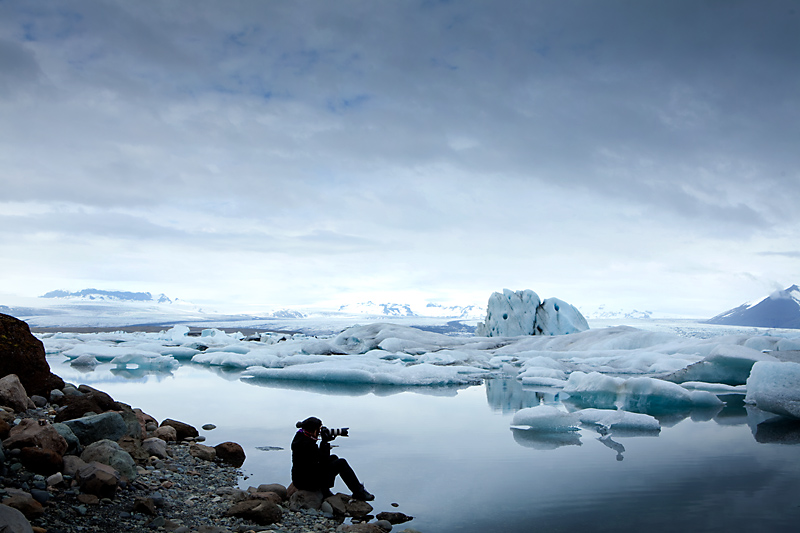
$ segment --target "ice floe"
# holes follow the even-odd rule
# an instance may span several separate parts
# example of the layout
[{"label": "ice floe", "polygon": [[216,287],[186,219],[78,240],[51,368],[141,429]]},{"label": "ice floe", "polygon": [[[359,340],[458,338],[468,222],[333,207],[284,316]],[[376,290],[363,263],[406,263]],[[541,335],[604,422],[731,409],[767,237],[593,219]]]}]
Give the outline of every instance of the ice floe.
[{"label": "ice floe", "polygon": [[747,383],[747,393],[744,401],[752,404],[764,411],[795,418],[800,418],[800,364],[791,362],[769,362],[763,361],[754,364]]},{"label": "ice floe", "polygon": [[719,407],[718,394],[745,393],[757,407],[787,416],[796,412],[788,395],[769,388],[770,379],[780,383],[778,370],[768,372],[780,359],[781,353],[795,349],[800,341],[800,332],[780,335],[730,334],[700,338],[623,326],[609,327],[553,336],[452,336],[385,322],[349,327],[337,334],[314,337],[300,334],[265,333],[247,336],[210,328],[197,333],[182,325],[157,333],[61,333],[40,335],[49,357],[63,355],[76,365],[109,364],[128,367],[170,368],[182,362],[241,371],[244,380],[294,380],[398,386],[468,385],[493,376],[511,377],[520,385],[561,395],[573,406],[651,414]]}]

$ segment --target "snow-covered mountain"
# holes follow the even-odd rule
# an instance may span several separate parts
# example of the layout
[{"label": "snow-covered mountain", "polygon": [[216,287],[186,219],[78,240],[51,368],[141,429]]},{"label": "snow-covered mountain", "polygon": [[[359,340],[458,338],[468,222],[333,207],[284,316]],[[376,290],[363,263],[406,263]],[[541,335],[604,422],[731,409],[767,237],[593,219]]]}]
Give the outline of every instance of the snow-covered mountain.
[{"label": "snow-covered mountain", "polygon": [[41,298],[52,298],[76,300],[102,301],[121,302],[148,302],[161,304],[166,303],[172,303],[172,300],[162,293],[158,297],[154,298],[150,292],[109,291],[90,288],[75,292],[71,292],[64,290],[59,290],[51,291],[41,296]]},{"label": "snow-covered mountain", "polygon": [[447,318],[480,319],[485,315],[485,309],[474,305],[462,306],[443,306],[439,304],[429,303],[423,307],[416,308],[409,304],[383,303],[378,304],[368,301],[369,302],[341,305],[337,311],[344,314],[399,317],[428,317]]},{"label": "snow-covered mountain", "polygon": [[154,326],[180,323],[221,327],[237,327],[232,324],[259,327],[281,327],[285,329],[296,329],[304,327],[301,323],[320,319],[338,325],[340,321],[365,320],[387,318],[397,320],[411,321],[433,327],[451,320],[481,320],[486,313],[482,308],[475,306],[444,306],[433,303],[416,307],[408,304],[385,303],[377,304],[371,302],[343,305],[338,308],[312,309],[281,308],[252,310],[237,314],[223,313],[161,294],[154,296],[149,292],[134,292],[91,288],[77,291],[55,290],[35,298],[16,298],[0,301],[0,313],[17,317],[35,327],[99,327]]},{"label": "snow-covered mountain", "polygon": [[758,301],[744,304],[720,314],[708,320],[706,323],[727,325],[761,327],[800,329],[800,287],[793,285],[785,289],[777,291]]},{"label": "snow-covered mountain", "polygon": [[604,304],[594,308],[579,308],[582,315],[587,319],[591,319],[595,320],[600,319],[648,319],[653,318],[653,311],[647,311],[614,309]]}]

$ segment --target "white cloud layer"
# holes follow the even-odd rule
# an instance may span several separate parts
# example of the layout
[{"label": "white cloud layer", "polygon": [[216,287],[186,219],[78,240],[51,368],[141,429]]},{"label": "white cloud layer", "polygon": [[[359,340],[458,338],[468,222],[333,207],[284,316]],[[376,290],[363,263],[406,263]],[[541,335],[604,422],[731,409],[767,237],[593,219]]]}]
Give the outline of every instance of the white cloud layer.
[{"label": "white cloud layer", "polygon": [[479,2],[22,2],[0,2],[0,239],[2,292],[33,296],[58,288],[104,288],[160,292],[198,302],[271,307],[386,298],[484,304],[492,290],[531,288],[544,297],[557,296],[580,307],[602,304],[708,316],[800,279],[800,70],[800,12],[794,2],[527,2],[523,1]]}]

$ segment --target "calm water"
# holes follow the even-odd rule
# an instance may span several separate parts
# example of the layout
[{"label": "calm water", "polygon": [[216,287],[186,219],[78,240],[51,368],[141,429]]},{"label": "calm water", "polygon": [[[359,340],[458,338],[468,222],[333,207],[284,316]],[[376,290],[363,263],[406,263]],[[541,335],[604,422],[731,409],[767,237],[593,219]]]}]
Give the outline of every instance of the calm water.
[{"label": "calm water", "polygon": [[[396,389],[392,388],[326,386],[321,384],[241,381],[239,375],[187,364],[168,374],[149,374],[132,371],[112,372],[109,364],[85,373],[71,367],[59,356],[50,358],[51,369],[69,382],[93,386],[160,419],[175,418],[199,427],[212,422],[218,429],[202,432],[210,446],[230,439],[243,445],[247,454],[241,487],[276,482],[288,485],[291,458],[288,449],[296,421],[314,414],[331,427],[351,427],[351,437],[336,439],[336,454],[347,458],[375,497],[375,512],[398,510],[417,518],[395,530],[412,527],[426,533],[496,531],[797,531],[800,518],[800,425],[794,424],[755,426],[760,419],[748,414],[737,396],[726,397],[729,406],[719,412],[694,412],[663,418],[660,435],[612,435],[609,440],[588,429],[555,440],[509,428],[514,411],[543,402],[559,404],[555,394],[524,389],[514,380],[495,380],[478,387]],[[342,483],[334,489],[347,492]]]}]

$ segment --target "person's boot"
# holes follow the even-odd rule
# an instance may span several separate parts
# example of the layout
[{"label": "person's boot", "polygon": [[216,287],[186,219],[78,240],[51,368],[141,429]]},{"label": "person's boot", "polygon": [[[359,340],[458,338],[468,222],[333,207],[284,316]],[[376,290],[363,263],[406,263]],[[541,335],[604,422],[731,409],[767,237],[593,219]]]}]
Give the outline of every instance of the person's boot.
[{"label": "person's boot", "polygon": [[352,497],[357,500],[364,501],[371,501],[375,499],[375,496],[367,491],[366,490],[363,485],[362,485],[353,492]]}]

